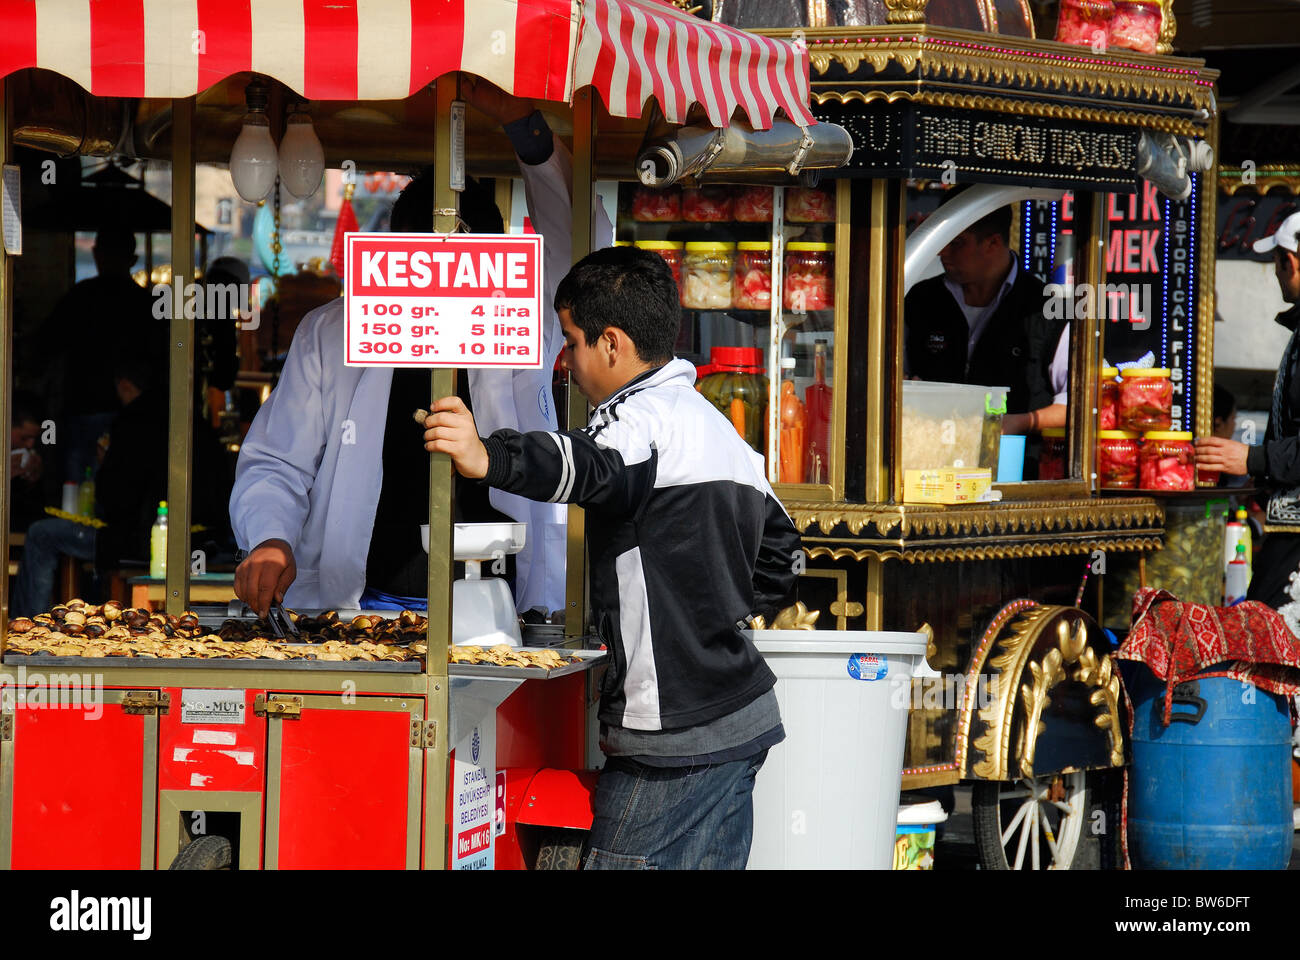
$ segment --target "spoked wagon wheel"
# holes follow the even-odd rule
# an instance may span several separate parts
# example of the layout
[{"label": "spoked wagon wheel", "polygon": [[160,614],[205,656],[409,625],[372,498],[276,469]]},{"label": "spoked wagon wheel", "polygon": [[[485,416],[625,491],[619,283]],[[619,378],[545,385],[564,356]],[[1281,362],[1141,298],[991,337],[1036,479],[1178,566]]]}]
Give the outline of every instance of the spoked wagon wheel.
[{"label": "spoked wagon wheel", "polygon": [[984,868],[991,870],[1050,869],[1067,870],[1084,866],[1082,852],[1089,838],[1085,836],[1084,822],[1088,809],[1087,779],[1084,771],[1008,782],[982,782],[975,784],[972,794],[972,810],[977,848]]}]

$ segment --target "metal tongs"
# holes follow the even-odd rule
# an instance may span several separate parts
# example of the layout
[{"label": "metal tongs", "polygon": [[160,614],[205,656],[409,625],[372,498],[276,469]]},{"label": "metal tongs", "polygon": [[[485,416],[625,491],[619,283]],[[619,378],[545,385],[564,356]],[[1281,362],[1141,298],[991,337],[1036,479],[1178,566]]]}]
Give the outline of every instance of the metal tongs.
[{"label": "metal tongs", "polygon": [[284,609],[280,602],[276,601],[270,605],[266,618],[277,638],[282,639],[292,638],[297,639],[300,635],[299,630],[288,613]]}]

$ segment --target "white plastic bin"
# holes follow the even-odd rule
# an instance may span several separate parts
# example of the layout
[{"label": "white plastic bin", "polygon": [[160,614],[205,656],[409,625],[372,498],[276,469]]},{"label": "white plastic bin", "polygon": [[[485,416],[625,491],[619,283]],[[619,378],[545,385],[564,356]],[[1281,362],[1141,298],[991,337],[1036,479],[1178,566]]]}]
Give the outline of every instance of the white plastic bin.
[{"label": "white plastic bin", "polygon": [[777,677],[776,692],[787,738],[770,752],[756,780],[754,795],[754,830],[749,869],[891,869],[912,676],[926,674],[926,635],[915,632],[797,631],[753,631],[753,639]]}]

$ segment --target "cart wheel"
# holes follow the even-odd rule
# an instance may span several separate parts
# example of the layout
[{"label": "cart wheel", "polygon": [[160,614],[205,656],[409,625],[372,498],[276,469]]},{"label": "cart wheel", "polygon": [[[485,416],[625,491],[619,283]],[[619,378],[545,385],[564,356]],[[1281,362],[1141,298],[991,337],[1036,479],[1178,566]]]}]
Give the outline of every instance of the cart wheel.
[{"label": "cart wheel", "polygon": [[548,829],[540,833],[538,851],[534,870],[578,870],[580,865],[580,858],[585,832],[575,830],[557,829]]},{"label": "cart wheel", "polygon": [[169,867],[170,870],[226,870],[231,868],[231,844],[227,838],[215,835],[197,837],[179,851]]},{"label": "cart wheel", "polygon": [[988,870],[1053,869],[1061,870],[1098,868],[1097,841],[1085,833],[1084,824],[1088,810],[1087,774],[1081,771],[1010,782],[979,782],[974,785],[971,802],[976,844],[983,868]]}]

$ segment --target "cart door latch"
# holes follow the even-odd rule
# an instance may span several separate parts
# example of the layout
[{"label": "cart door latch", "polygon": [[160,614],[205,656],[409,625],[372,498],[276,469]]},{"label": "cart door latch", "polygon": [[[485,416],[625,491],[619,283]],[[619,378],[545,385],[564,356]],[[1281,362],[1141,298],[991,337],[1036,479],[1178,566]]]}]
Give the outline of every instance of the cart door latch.
[{"label": "cart door latch", "polygon": [[277,716],[289,719],[300,719],[303,706],[303,697],[294,695],[274,694],[259,694],[255,697],[254,706],[254,714],[259,717]]},{"label": "cart door latch", "polygon": [[413,718],[411,726],[411,746],[426,749],[434,748],[437,744],[437,722],[433,720],[425,721]]},{"label": "cart door latch", "polygon": [[166,714],[170,706],[170,694],[166,692],[152,691],[128,691],[123,696],[120,703],[123,714],[136,715]]},{"label": "cart door latch", "polygon": [[12,714],[7,713],[0,715],[0,742],[7,742],[13,740],[14,732],[14,718]]}]

